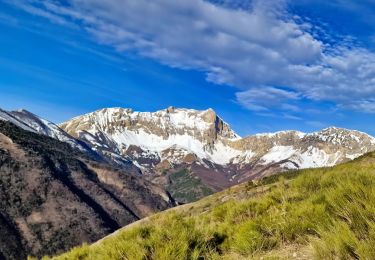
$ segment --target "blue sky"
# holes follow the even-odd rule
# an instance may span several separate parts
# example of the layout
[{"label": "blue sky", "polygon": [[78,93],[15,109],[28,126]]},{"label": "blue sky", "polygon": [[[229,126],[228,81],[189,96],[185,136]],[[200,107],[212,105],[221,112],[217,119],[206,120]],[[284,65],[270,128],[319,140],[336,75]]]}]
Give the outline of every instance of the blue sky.
[{"label": "blue sky", "polygon": [[25,108],[52,121],[61,122],[75,116],[105,107],[127,107],[142,111],[153,111],[171,106],[204,109],[211,107],[241,135],[290,129],[309,132],[332,125],[361,130],[375,135],[375,14],[370,10],[375,10],[375,0],[356,1],[343,0],[323,1],[301,0],[297,1],[277,0],[214,0],[210,1],[196,0],[183,1],[165,0],[148,1],[144,0],[69,0],[65,1],[47,0],[0,0],[0,107],[6,109]]}]

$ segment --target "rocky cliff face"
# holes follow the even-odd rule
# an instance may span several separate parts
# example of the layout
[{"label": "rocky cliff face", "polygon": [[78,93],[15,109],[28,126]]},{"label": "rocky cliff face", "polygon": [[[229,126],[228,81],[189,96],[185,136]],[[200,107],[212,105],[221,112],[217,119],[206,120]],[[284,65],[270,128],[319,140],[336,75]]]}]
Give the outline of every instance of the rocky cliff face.
[{"label": "rocky cliff face", "polygon": [[[186,186],[195,186],[194,178],[198,178],[202,185],[207,187],[213,192],[247,180],[259,178],[286,170],[305,168],[330,166],[353,159],[367,152],[375,150],[375,142],[373,137],[361,132],[331,127],[314,133],[308,134],[296,131],[288,131],[266,134],[259,134],[241,138],[211,109],[200,111],[189,109],[180,109],[171,107],[164,110],[153,112],[136,112],[130,109],[116,108],[103,109],[92,113],[74,118],[58,126],[40,118],[24,110],[13,112],[0,111],[0,117],[17,124],[27,130],[49,136],[68,143],[73,147],[102,160],[123,168],[129,169],[142,175],[144,179],[166,188],[171,186],[176,189],[174,174],[178,173],[187,181],[179,185],[188,193]],[[182,170],[188,175],[180,174]],[[169,191],[175,194],[175,189]]]},{"label": "rocky cliff face", "polygon": [[222,119],[219,118],[213,110],[200,111],[183,109],[170,108],[152,113],[148,112],[135,112],[129,109],[116,108],[100,110],[71,120],[60,125],[67,133],[89,144],[97,150],[115,160],[119,157],[127,158],[129,154],[129,148],[135,146],[139,148],[150,157],[154,157],[152,153],[157,153],[159,158],[163,151],[172,149],[179,152],[183,150],[196,155],[200,158],[204,158],[219,163],[224,155],[221,154],[224,151],[218,150],[217,144],[230,140],[237,140],[239,138]]},{"label": "rocky cliff face", "polygon": [[331,166],[357,157],[367,152],[375,150],[375,139],[367,134],[357,131],[350,130],[331,127],[320,131],[308,134],[295,131],[288,131],[269,134],[261,134],[247,137],[236,142],[229,143],[233,148],[241,150],[245,152],[250,152],[252,156],[239,155],[231,163],[236,163],[240,162],[245,163],[257,159],[266,164],[271,162],[275,162],[287,159],[294,163],[296,168],[305,168]]},{"label": "rocky cliff face", "polygon": [[135,112],[130,109],[114,108],[101,110],[75,118],[59,126],[67,133],[83,141],[111,160],[116,161],[124,160],[133,162],[150,180],[167,185],[171,179],[166,176],[182,169],[188,169],[201,179],[205,184],[213,190],[218,190],[231,185],[251,179],[258,178],[284,170],[315,167],[331,166],[357,157],[367,152],[375,150],[375,139],[367,134],[356,131],[336,128],[328,128],[318,132],[308,134],[296,131],[287,131],[269,134],[260,134],[241,138],[211,109],[201,111],[186,109],[171,108],[155,112]]}]

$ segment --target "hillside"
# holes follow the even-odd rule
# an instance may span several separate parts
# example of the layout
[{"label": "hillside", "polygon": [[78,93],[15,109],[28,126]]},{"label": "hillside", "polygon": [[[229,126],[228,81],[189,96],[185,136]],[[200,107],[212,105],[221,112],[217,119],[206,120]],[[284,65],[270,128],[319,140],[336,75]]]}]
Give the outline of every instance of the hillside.
[{"label": "hillside", "polygon": [[178,207],[133,224],[90,246],[86,245],[72,250],[66,254],[52,259],[58,260],[69,259],[250,259],[375,259],[375,205],[375,153],[370,153],[353,161],[330,168],[324,168],[287,172],[278,177],[272,177],[234,187],[194,203]]},{"label": "hillside", "polygon": [[173,205],[168,196],[162,189],[140,178],[138,172],[131,167],[119,169],[114,168],[95,160],[78,149],[74,149],[68,144],[49,137],[25,130],[12,123],[0,120],[0,255],[0,259],[25,259],[27,254],[38,256],[62,252],[85,242],[93,242],[123,226],[156,212],[169,208]]},{"label": "hillside", "polygon": [[19,127],[25,130],[47,136],[69,144],[70,146],[83,152],[90,156],[90,157],[99,159],[100,156],[95,152],[86,144],[70,136],[64,131],[55,124],[47,120],[43,119],[32,113],[26,110],[22,109],[15,111],[10,111],[10,112],[0,109],[0,120],[10,122]]}]

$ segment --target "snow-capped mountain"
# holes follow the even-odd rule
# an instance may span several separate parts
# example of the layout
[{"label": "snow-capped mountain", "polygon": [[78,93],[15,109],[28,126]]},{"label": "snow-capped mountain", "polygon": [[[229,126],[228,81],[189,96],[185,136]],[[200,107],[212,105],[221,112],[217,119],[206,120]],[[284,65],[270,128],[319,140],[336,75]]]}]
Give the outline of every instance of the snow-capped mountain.
[{"label": "snow-capped mountain", "polygon": [[135,112],[129,109],[115,108],[105,109],[79,117],[73,119],[59,126],[71,135],[90,144],[96,149],[107,154],[114,154],[126,157],[133,147],[138,147],[144,152],[143,156],[156,156],[161,157],[168,149],[170,158],[172,152],[182,153],[193,153],[202,159],[206,159],[218,164],[228,163],[232,155],[236,151],[225,146],[223,142],[234,141],[240,139],[223,120],[219,118],[213,110],[200,111],[184,109],[176,109],[171,107],[165,110],[154,112]]},{"label": "snow-capped mountain", "polygon": [[355,158],[367,152],[375,150],[375,138],[361,132],[336,128],[328,128],[318,132],[308,134],[295,131],[287,131],[269,134],[260,134],[242,138],[238,135],[211,109],[200,111],[189,109],[179,109],[171,107],[164,110],[153,112],[136,112],[130,109],[116,108],[104,109],[75,118],[59,126],[70,135],[89,144],[95,150],[115,161],[121,159],[130,160],[145,173],[152,173],[154,178],[159,174],[185,167],[196,173],[203,181],[213,183],[215,187],[228,186],[234,183],[271,174],[279,170],[331,166]]},{"label": "snow-capped mountain", "polygon": [[37,131],[35,130],[29,126],[12,115],[11,113],[4,110],[0,109],[0,120],[6,121],[10,122],[23,129],[28,131],[35,132]]},{"label": "snow-capped mountain", "polygon": [[234,147],[244,151],[247,154],[242,154],[232,160],[232,164],[240,164],[244,165],[256,162],[261,165],[266,165],[277,164],[282,168],[289,169],[310,168],[332,166],[350,160],[354,159],[368,152],[375,150],[375,138],[365,133],[357,131],[338,128],[334,127],[330,127],[314,133],[305,133],[294,131],[286,131],[269,134],[260,134],[244,138],[234,143]]},{"label": "snow-capped mountain", "polygon": [[199,110],[171,108],[154,112],[136,112],[130,109],[116,108],[104,109],[74,118],[58,126],[25,110],[9,112],[0,110],[0,120],[9,121],[23,129],[51,137],[70,144],[71,146],[89,154],[95,154],[101,159],[134,173],[142,173],[145,179],[161,186],[169,191],[179,202],[187,202],[238,183],[276,173],[284,170],[330,166],[356,158],[365,153],[375,150],[375,138],[361,132],[333,127],[312,133],[304,133],[296,131],[287,131],[265,134],[259,134],[241,138],[211,109],[200,111]]},{"label": "snow-capped mountain", "polygon": [[28,111],[23,109],[15,111],[6,111],[0,109],[0,120],[8,121],[25,130],[40,134],[45,135],[58,140],[70,144],[74,148],[78,149],[90,155],[97,157],[98,155],[85,143],[72,137],[59,127],[55,124],[51,122],[41,118]]}]

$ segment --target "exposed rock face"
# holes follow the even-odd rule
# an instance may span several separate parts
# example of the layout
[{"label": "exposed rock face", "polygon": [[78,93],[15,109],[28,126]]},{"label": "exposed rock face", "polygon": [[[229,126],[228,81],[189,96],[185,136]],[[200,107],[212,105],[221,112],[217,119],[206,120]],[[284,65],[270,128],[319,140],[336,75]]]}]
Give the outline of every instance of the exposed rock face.
[{"label": "exposed rock face", "polygon": [[287,131],[270,134],[260,134],[241,138],[211,109],[200,111],[170,107],[170,108],[152,113],[148,112],[135,112],[130,109],[114,108],[101,110],[75,118],[60,125],[67,133],[87,143],[95,150],[116,161],[120,159],[133,162],[151,180],[158,183],[162,182],[167,183],[169,174],[161,174],[167,172],[172,173],[184,167],[195,173],[206,185],[214,190],[218,190],[249,179],[257,178],[283,170],[303,168],[331,166],[357,157],[367,152],[375,150],[375,139],[367,134],[356,131],[336,128],[329,128],[315,133],[307,134],[296,131]]},{"label": "exposed rock face", "polygon": [[55,254],[86,242],[90,243],[97,240],[121,227],[138,219],[167,208],[173,205],[164,189],[154,185],[142,178],[135,172],[114,168],[91,159],[85,154],[67,144],[45,136],[24,130],[9,122],[0,119],[0,258],[11,259],[26,259],[26,255],[38,256]]},{"label": "exposed rock face", "polygon": [[164,140],[173,136],[184,135],[190,136],[206,145],[215,142],[218,138],[237,139],[238,137],[230,128],[229,126],[220,119],[212,109],[204,111],[200,111],[184,109],[178,109],[171,107],[165,110],[159,111],[153,113],[149,112],[135,112],[131,109],[115,108],[104,109],[79,117],[73,119],[59,126],[72,136],[79,137],[88,132],[92,134],[97,134],[100,132],[113,135],[124,132],[124,130],[131,132],[144,133],[148,135],[154,135]]},{"label": "exposed rock face", "polygon": [[375,150],[375,142],[373,137],[361,132],[335,128],[329,128],[315,133],[307,134],[296,131],[287,131],[268,134],[260,134],[241,138],[211,109],[201,111],[171,107],[157,112],[135,112],[131,109],[115,108],[104,109],[85,115],[74,118],[67,122],[57,126],[26,111],[10,112],[0,111],[0,118],[6,118],[29,130],[56,138],[66,142],[86,153],[97,154],[98,158],[134,172],[142,173],[144,178],[165,188],[175,179],[172,175],[184,169],[188,170],[188,176],[196,176],[212,191],[220,190],[237,183],[291,169],[331,166],[357,157],[367,152]]},{"label": "exposed rock face", "polygon": [[215,155],[222,156],[217,153],[216,143],[231,140],[236,140],[239,138],[222,119],[219,118],[213,110],[201,111],[171,108],[153,113],[147,112],[134,112],[130,109],[114,108],[100,110],[93,113],[78,117],[60,125],[67,133],[89,144],[97,150],[104,154],[125,156],[130,145],[141,147],[140,148],[145,151],[160,152],[173,146],[190,151],[201,157],[215,161]]},{"label": "exposed rock face", "polygon": [[320,131],[309,134],[293,131],[288,131],[271,134],[264,134],[252,136],[242,139],[237,142],[231,144],[234,148],[253,152],[254,155],[250,158],[247,158],[242,155],[235,158],[244,161],[253,158],[260,158],[264,163],[275,162],[282,160],[287,159],[296,164],[298,168],[305,168],[331,166],[357,157],[367,152],[375,150],[375,139],[364,133],[356,131],[331,127]]}]

